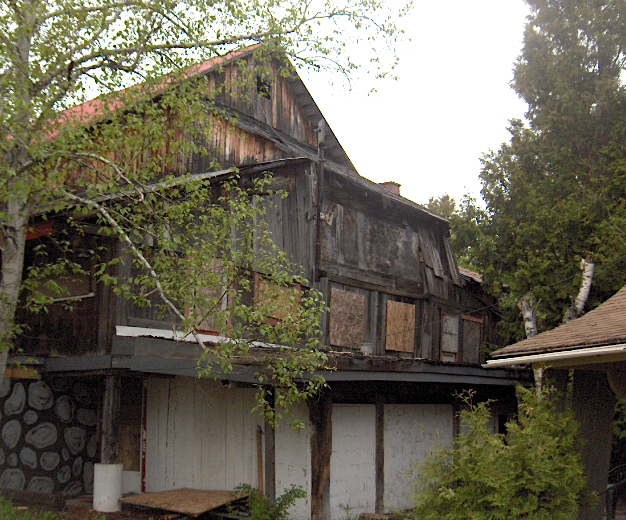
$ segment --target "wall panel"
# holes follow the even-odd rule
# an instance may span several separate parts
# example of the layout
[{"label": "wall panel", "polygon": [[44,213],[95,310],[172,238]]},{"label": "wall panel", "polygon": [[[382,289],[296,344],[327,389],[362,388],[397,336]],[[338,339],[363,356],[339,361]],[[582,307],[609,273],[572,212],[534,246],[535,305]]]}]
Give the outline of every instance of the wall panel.
[{"label": "wall panel", "polygon": [[336,519],[346,516],[346,506],[353,517],[365,512],[375,512],[375,445],[376,441],[375,426],[375,405],[333,405],[332,412],[332,427],[333,431],[330,476],[330,506],[331,518]]},{"label": "wall panel", "polygon": [[411,507],[411,502],[407,496],[411,489],[411,484],[417,477],[418,465],[423,462],[430,450],[440,447],[450,447],[453,439],[453,412],[452,405],[437,405],[415,404],[400,405],[394,404],[384,406],[384,502],[385,510],[394,509],[405,509]]}]

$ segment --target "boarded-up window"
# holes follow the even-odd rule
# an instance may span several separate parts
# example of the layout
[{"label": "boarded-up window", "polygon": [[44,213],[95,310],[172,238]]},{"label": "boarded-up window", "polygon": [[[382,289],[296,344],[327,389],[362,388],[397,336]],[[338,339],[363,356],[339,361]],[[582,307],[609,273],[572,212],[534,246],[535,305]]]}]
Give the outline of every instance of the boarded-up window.
[{"label": "boarded-up window", "polygon": [[441,340],[441,361],[457,361],[457,359],[459,348],[459,316],[442,313]]},{"label": "boarded-up window", "polygon": [[329,336],[329,340],[332,345],[349,347],[357,347],[364,342],[365,330],[366,302],[365,294],[348,291],[332,287],[330,295]]},{"label": "boarded-up window", "polygon": [[470,363],[479,363],[479,355],[482,338],[481,339],[482,327],[482,319],[476,318],[469,316],[462,316],[463,336],[463,361]]},{"label": "boarded-up window", "polygon": [[388,300],[386,311],[386,350],[414,353],[415,324],[415,305],[411,304]]},{"label": "boarded-up window", "polygon": [[300,285],[286,287],[278,285],[262,278],[257,273],[255,284],[255,301],[257,308],[262,309],[270,320],[276,320],[281,321],[291,314],[297,311],[300,304],[301,289]]},{"label": "boarded-up window", "polygon": [[208,260],[206,268],[212,270],[207,279],[215,280],[216,283],[209,287],[200,287],[195,289],[197,298],[199,302],[195,310],[197,321],[196,330],[211,332],[219,332],[215,314],[226,308],[226,298],[224,295],[223,277],[222,272],[223,267],[219,259],[213,258]]}]

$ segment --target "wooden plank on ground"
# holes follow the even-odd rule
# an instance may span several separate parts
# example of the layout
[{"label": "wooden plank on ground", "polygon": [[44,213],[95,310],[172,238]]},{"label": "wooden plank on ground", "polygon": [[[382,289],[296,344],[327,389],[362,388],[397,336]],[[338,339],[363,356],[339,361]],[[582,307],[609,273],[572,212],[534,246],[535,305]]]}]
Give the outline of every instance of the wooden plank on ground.
[{"label": "wooden plank on ground", "polygon": [[196,517],[206,512],[229,503],[240,498],[245,498],[233,491],[213,490],[202,490],[186,488],[182,488],[167,491],[139,494],[120,499],[122,503],[179,513]]}]

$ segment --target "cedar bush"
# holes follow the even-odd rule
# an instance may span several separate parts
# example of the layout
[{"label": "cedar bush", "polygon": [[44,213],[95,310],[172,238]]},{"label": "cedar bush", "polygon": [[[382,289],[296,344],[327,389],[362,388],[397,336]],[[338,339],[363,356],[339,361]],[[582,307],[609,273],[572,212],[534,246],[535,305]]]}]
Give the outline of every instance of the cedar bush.
[{"label": "cedar bush", "polygon": [[580,460],[577,437],[578,426],[570,410],[558,411],[556,407],[557,397],[551,387],[538,396],[533,391],[519,387],[518,420],[507,423],[507,435],[491,433],[489,403],[473,404],[471,391],[460,396],[468,408],[460,413],[462,432],[457,438],[453,449],[443,449],[432,454],[420,469],[411,497],[416,505],[408,517],[417,520],[504,520],[516,519],[539,520],[576,520],[583,495],[585,479]]}]

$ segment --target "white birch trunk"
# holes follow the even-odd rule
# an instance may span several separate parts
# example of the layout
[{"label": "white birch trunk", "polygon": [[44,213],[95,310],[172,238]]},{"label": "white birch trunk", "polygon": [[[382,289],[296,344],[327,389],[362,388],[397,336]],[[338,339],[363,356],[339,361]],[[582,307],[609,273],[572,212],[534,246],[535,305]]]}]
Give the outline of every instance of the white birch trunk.
[{"label": "white birch trunk", "polygon": [[20,7],[21,24],[16,28],[15,52],[12,64],[16,66],[15,98],[18,102],[15,108],[15,132],[12,140],[15,144],[6,150],[0,159],[0,173],[6,180],[4,198],[4,202],[0,208],[2,215],[0,222],[0,247],[2,258],[0,289],[0,381],[4,376],[9,350],[13,345],[15,317],[23,274],[26,239],[31,207],[29,202],[31,183],[21,168],[29,162],[28,144],[31,140],[32,124],[32,109],[31,84],[29,76],[31,43],[34,25],[36,2],[24,0]]},{"label": "white birch trunk", "polygon": [[[532,293],[527,293],[518,303],[518,307],[523,315],[525,330],[528,339],[538,334],[536,319],[536,313],[539,302],[536,302]],[[542,390],[543,370],[542,368],[537,368],[533,370],[537,395],[540,395]]]},{"label": "white birch trunk", "polygon": [[527,339],[534,336],[538,333],[536,319],[536,312],[539,302],[536,302],[532,293],[527,293],[518,303],[518,307],[520,310],[523,317],[526,335]]},{"label": "white birch trunk", "polygon": [[566,323],[581,316],[588,298],[591,288],[595,266],[593,262],[582,258],[580,267],[582,271],[582,279],[579,291],[573,303],[566,312],[563,323]]}]

